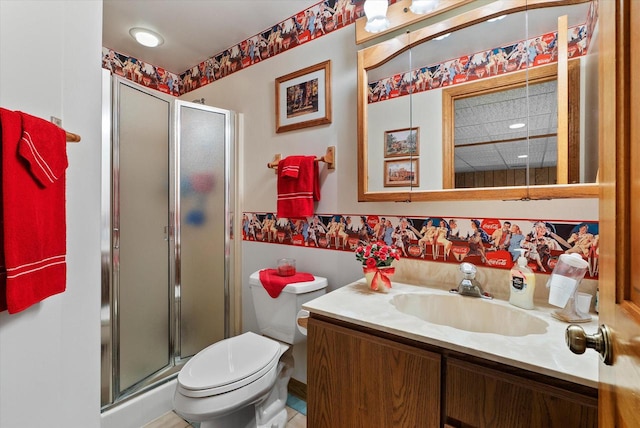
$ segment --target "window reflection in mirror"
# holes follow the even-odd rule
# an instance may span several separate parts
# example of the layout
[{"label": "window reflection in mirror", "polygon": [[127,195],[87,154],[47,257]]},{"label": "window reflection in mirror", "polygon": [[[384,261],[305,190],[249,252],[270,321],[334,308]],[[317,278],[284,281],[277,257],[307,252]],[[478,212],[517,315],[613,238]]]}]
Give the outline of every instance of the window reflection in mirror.
[{"label": "window reflection in mirror", "polygon": [[[443,113],[444,145],[454,147],[453,154],[445,149],[445,153],[453,156],[453,172],[447,167],[451,165],[451,159],[445,159],[445,187],[467,188],[558,184],[558,148],[558,95],[555,65],[550,65],[525,73],[518,73],[494,79],[490,87],[482,83],[462,86],[443,90]],[[561,161],[561,174],[567,174],[567,183],[578,183],[583,181],[588,168],[581,153],[585,143],[580,130],[580,106],[580,61],[574,60],[569,63],[569,84],[568,93],[570,109],[568,121],[570,128],[568,146],[568,159]]]},{"label": "window reflection in mirror", "polygon": [[[557,81],[546,82],[469,97],[456,99],[454,103],[454,168],[456,188],[506,186],[522,186],[530,184],[556,184],[557,150]],[[528,111],[527,99],[541,110],[533,112]],[[527,166],[532,173],[527,182]]]}]

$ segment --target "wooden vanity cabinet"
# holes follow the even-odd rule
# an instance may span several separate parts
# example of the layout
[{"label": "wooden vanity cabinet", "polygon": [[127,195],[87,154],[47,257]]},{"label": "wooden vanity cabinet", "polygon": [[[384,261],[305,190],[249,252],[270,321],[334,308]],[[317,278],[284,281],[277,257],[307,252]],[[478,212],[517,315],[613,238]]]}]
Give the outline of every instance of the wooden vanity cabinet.
[{"label": "wooden vanity cabinet", "polygon": [[309,428],[353,428],[357,427],[424,428],[438,427],[455,428],[597,428],[597,389],[587,387],[470,356],[423,344],[399,337],[313,314],[308,323],[307,396],[307,422]]},{"label": "wooden vanity cabinet", "polygon": [[551,428],[597,428],[598,396],[587,395],[519,376],[501,372],[487,367],[453,358],[446,358],[445,385],[444,397],[446,422],[450,427],[499,428],[530,427]]},{"label": "wooden vanity cabinet", "polygon": [[310,317],[308,325],[307,426],[313,428],[389,428],[414,427],[436,428],[440,426],[441,355],[315,319]]}]

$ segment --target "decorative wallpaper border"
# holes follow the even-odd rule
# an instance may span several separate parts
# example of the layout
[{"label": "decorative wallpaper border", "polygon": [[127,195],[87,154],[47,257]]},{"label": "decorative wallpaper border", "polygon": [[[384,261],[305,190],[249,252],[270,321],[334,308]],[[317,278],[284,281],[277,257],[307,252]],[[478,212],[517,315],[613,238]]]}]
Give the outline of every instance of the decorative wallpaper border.
[{"label": "decorative wallpaper border", "polygon": [[[324,0],[225,50],[178,74],[103,46],[102,67],[113,73],[150,88],[175,96],[182,95],[284,52],[352,24],[364,14],[363,5],[365,0]],[[454,59],[443,63],[418,68],[412,72],[410,78],[400,75],[392,76],[370,84],[369,102],[381,101],[383,92],[386,99],[409,94],[407,88],[411,85],[413,93],[482,78],[557,61],[553,54],[553,43],[556,39],[556,33],[549,33],[539,37],[544,43],[536,44],[536,38]],[[598,6],[596,0],[589,9],[585,25],[570,28],[569,36],[569,57],[584,55],[590,43],[597,17]],[[399,0],[389,0],[390,6]],[[532,49],[537,49],[535,56]]]},{"label": "decorative wallpaper border", "polygon": [[[369,83],[368,103],[370,104],[412,94],[506,74],[557,62],[558,58],[557,39],[557,32],[551,32],[524,40],[512,44],[474,53],[433,65],[419,67],[409,72],[394,75]],[[573,59],[586,55],[588,42],[592,36],[587,33],[587,23],[569,28],[568,35],[568,59]]]},{"label": "decorative wallpaper border", "polygon": [[115,51],[106,47],[102,47],[102,68],[109,70],[114,74],[149,88],[177,97],[183,94],[181,77],[162,68],[151,64],[130,56]]},{"label": "decorative wallpaper border", "polygon": [[534,272],[550,274],[562,253],[578,253],[588,262],[589,268],[585,278],[598,278],[599,238],[599,223],[595,221],[561,221],[534,219],[481,218],[459,217],[414,217],[374,215],[318,214],[308,218],[294,220],[276,217],[273,213],[245,212],[242,221],[242,240],[352,252],[360,245],[379,240],[400,248],[404,258],[447,263],[459,263],[466,261],[481,266],[504,269],[510,269],[519,255],[518,249],[524,249],[530,267]]},{"label": "decorative wallpaper border", "polygon": [[[428,66],[422,66],[408,73],[394,75],[369,83],[368,103],[373,103],[430,90],[481,79],[557,62],[557,32],[551,32],[507,45],[463,56],[441,63]],[[594,0],[588,9],[585,23],[568,28],[567,46],[569,59],[586,55],[590,46],[598,18],[598,0]]]},{"label": "decorative wallpaper border", "polygon": [[[179,74],[171,73],[166,70],[125,54],[103,47],[102,67],[118,75],[153,89],[175,96],[179,96],[194,90],[246,68],[316,39],[336,30],[347,27],[364,15],[364,0],[326,0],[320,2],[225,50],[208,58],[197,65]],[[389,0],[390,6],[399,0]]]}]

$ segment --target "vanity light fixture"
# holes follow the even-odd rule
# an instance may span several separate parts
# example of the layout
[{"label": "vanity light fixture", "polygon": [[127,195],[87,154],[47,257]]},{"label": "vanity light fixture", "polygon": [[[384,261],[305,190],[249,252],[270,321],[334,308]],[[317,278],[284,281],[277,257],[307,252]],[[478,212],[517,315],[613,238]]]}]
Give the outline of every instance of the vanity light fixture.
[{"label": "vanity light fixture", "polygon": [[495,22],[503,19],[508,15],[500,15],[502,16],[495,17],[487,20],[487,22]]},{"label": "vanity light fixture", "polygon": [[440,36],[434,38],[434,40],[435,40],[439,41],[444,39],[450,36],[451,34],[452,33],[447,33],[445,34],[444,34]]},{"label": "vanity light fixture", "polygon": [[434,10],[438,6],[439,0],[412,0],[411,6],[409,8],[413,14],[425,14],[430,12]]},{"label": "vanity light fixture", "polygon": [[165,42],[162,36],[155,32],[150,30],[138,27],[134,27],[129,30],[129,34],[139,43],[144,46],[151,47],[156,47],[161,45]]},{"label": "vanity light fixture", "polygon": [[512,129],[519,129],[525,127],[525,124],[523,123],[516,123],[509,125],[509,128]]},{"label": "vanity light fixture", "polygon": [[377,33],[386,30],[391,25],[386,15],[388,7],[388,0],[366,0],[364,4],[364,10],[367,20],[365,27],[366,32]]}]

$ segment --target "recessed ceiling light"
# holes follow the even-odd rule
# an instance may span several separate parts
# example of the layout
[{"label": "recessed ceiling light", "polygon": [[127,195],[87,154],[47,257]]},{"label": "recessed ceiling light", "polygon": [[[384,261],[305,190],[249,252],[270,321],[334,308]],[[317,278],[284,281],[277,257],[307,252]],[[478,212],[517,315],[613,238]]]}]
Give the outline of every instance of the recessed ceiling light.
[{"label": "recessed ceiling light", "polygon": [[151,47],[156,47],[164,43],[164,39],[159,34],[147,29],[136,27],[130,29],[129,32],[130,34],[136,41],[144,46]]},{"label": "recessed ceiling light", "polygon": [[525,127],[525,124],[523,123],[516,123],[509,125],[509,128],[512,129],[519,129]]},{"label": "recessed ceiling light", "polygon": [[517,157],[520,159],[528,158],[528,155],[524,154],[526,155],[518,155]]},{"label": "recessed ceiling light", "polygon": [[487,22],[495,22],[503,19],[508,15],[503,15],[493,18],[487,20]]},{"label": "recessed ceiling light", "polygon": [[448,37],[452,33],[448,33],[444,34],[433,39],[436,40],[442,40]]}]

